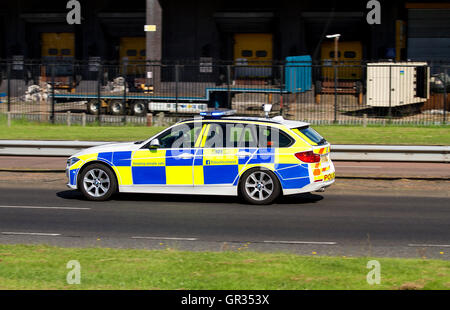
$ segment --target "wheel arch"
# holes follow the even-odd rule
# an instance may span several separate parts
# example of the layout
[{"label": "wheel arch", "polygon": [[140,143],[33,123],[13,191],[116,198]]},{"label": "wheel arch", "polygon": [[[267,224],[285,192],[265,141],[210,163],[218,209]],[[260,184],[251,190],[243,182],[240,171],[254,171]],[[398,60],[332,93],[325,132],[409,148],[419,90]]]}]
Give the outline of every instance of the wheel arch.
[{"label": "wheel arch", "polygon": [[76,179],[77,188],[80,188],[80,181],[81,181],[80,177],[84,170],[88,168],[90,166],[96,164],[100,164],[105,166],[111,170],[113,174],[117,185],[119,184],[118,182],[118,178],[117,174],[115,170],[111,164],[105,161],[99,160],[93,160],[91,161],[85,162],[79,169],[77,174]]},{"label": "wheel arch", "polygon": [[246,173],[250,171],[257,170],[266,170],[271,172],[274,174],[279,185],[280,186],[281,194],[283,194],[283,187],[280,179],[280,175],[277,173],[275,169],[271,169],[265,166],[251,166],[244,170],[239,175],[236,183],[237,187],[237,193],[239,197],[241,194],[241,183],[243,180],[242,176]]}]

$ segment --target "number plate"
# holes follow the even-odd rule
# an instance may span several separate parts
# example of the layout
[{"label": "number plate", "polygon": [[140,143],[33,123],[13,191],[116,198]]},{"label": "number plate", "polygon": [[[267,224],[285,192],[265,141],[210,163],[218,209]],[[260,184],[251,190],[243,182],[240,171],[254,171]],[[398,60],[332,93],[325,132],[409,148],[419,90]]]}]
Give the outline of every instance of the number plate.
[{"label": "number plate", "polygon": [[333,171],[333,173],[325,175],[324,176],[324,182],[326,182],[331,181],[335,179],[335,174]]}]

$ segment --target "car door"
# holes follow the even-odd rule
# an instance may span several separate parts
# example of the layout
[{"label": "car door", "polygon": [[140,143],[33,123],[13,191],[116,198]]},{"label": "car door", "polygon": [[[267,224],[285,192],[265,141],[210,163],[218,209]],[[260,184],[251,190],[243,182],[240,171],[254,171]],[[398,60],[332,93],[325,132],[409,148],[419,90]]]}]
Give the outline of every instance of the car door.
[{"label": "car door", "polygon": [[150,146],[150,143],[134,153],[132,161],[132,171],[133,185],[138,186],[145,185],[149,186],[164,185],[193,186],[193,164],[195,155],[197,151],[195,147],[196,143],[199,138],[202,127],[201,123],[196,123],[184,123],[167,130],[155,138],[160,142],[158,146]]},{"label": "car door", "polygon": [[212,122],[208,124],[204,131],[203,137],[201,143],[202,147],[197,154],[195,160],[194,177],[195,179],[194,186],[208,186],[213,185],[228,186],[232,186],[236,185],[239,176],[239,172],[251,158],[257,149],[255,144],[253,148],[249,143],[243,143],[247,134],[248,137],[248,130],[244,124]]}]

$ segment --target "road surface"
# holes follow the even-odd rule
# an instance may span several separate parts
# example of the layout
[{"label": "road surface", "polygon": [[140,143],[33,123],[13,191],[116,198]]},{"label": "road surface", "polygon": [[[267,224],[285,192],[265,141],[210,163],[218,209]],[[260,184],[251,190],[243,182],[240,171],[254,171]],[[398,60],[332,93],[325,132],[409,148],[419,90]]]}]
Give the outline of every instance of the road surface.
[{"label": "road surface", "polygon": [[[24,182],[19,180],[8,182],[7,176],[1,176],[0,189],[0,243],[45,243],[64,246],[104,246],[109,247],[162,249],[168,247],[184,250],[229,250],[288,251],[303,254],[361,256],[428,257],[450,259],[450,200],[448,196],[449,182],[441,181],[435,185],[426,183],[432,181],[412,181],[405,184],[392,181],[375,181],[361,185],[361,180],[351,180],[356,183],[339,183],[325,193],[300,195],[283,198],[275,204],[267,206],[254,206],[241,203],[239,199],[231,197],[146,195],[122,194],[107,202],[98,203],[86,201],[78,192],[64,188],[61,181],[64,177],[58,174],[56,179]],[[393,187],[401,189],[392,192]],[[418,185],[423,190],[415,190]]]}]

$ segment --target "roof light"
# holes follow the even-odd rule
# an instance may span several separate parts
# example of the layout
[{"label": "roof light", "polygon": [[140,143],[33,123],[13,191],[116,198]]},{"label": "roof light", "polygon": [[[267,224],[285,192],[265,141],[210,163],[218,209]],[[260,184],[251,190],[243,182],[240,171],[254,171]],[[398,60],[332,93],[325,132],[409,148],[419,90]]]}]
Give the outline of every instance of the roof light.
[{"label": "roof light", "polygon": [[201,111],[200,116],[214,118],[219,118],[225,116],[230,116],[235,114],[237,112],[234,110],[216,110],[214,111],[210,111],[202,112]]}]

